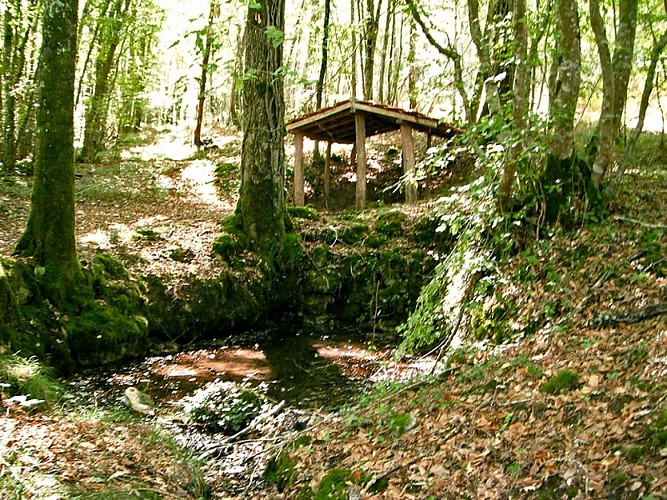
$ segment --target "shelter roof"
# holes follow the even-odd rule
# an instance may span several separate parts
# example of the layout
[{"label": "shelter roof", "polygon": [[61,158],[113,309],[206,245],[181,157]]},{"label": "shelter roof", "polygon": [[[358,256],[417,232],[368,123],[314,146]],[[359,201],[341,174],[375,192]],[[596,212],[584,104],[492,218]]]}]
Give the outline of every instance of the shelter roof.
[{"label": "shelter roof", "polygon": [[399,130],[402,123],[408,124],[411,128],[443,137],[450,137],[463,131],[461,129],[420,113],[382,105],[367,101],[347,100],[289,121],[286,125],[287,131],[293,134],[302,134],[310,139],[343,143],[354,143],[356,138],[355,125],[355,113],[360,112],[365,115],[366,135],[369,136]]}]

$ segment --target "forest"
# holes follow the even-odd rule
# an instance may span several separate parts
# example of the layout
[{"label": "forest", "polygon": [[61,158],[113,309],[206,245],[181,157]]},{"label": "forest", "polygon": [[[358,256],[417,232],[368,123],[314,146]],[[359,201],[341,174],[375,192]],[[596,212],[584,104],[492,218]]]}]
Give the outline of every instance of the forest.
[{"label": "forest", "polygon": [[667,149],[665,142],[667,2],[628,0],[289,0],[0,0],[0,497],[9,499],[402,498],[666,498],[667,488]]}]

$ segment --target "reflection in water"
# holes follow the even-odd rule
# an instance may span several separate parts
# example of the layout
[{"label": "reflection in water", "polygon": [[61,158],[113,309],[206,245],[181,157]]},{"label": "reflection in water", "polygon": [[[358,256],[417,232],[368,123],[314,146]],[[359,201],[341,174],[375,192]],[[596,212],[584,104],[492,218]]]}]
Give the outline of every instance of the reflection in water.
[{"label": "reflection in water", "polygon": [[161,404],[175,403],[208,383],[216,380],[237,382],[268,383],[268,396],[277,401],[285,400],[289,405],[304,408],[333,409],[351,401],[355,395],[368,388],[373,381],[403,378],[430,371],[432,363],[413,365],[392,361],[390,351],[372,351],[362,344],[327,340],[316,340],[304,335],[270,341],[254,347],[228,347],[201,349],[147,359],[141,363],[128,366],[118,370],[90,372],[87,376],[74,383],[87,385],[96,391],[120,393],[129,385],[137,385]]}]

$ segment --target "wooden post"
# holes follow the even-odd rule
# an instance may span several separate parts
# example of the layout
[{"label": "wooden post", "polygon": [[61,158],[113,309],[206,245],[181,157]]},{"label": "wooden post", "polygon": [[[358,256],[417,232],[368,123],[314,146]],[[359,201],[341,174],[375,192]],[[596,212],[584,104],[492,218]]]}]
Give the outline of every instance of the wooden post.
[{"label": "wooden post", "polygon": [[411,127],[407,124],[401,123],[402,152],[404,172],[408,177],[408,183],[405,184],[405,195],[406,203],[413,203],[417,201],[417,187],[411,182],[414,180],[415,168],[415,159],[414,144]]},{"label": "wooden post", "polygon": [[304,138],[303,134],[298,133],[294,135],[294,153],[295,157],[294,172],[294,204],[302,206],[305,204],[304,185],[303,160],[303,148]]},{"label": "wooden post", "polygon": [[[427,168],[426,171],[425,198],[430,200],[431,192],[431,174],[430,169]],[[430,131],[427,133],[426,152],[428,153],[432,146],[432,135]]]},{"label": "wooden post", "polygon": [[357,210],[364,210],[366,206],[366,156],[365,141],[366,135],[365,118],[363,113],[357,112],[355,114],[356,146],[357,162],[357,173],[356,192],[355,205]]},{"label": "wooden post", "polygon": [[329,198],[330,192],[330,174],[331,154],[332,142],[328,140],[326,151],[324,167],[324,188],[325,200],[327,203]]}]

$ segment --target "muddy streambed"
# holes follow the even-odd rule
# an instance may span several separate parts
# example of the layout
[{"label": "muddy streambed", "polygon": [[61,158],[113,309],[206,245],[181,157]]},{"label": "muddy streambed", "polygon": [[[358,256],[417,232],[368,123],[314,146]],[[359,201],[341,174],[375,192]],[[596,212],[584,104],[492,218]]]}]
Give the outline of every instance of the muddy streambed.
[{"label": "muddy streambed", "polygon": [[[374,349],[362,343],[349,341],[342,337],[316,337],[299,335],[288,338],[244,345],[202,346],[173,354],[147,358],[143,362],[117,368],[87,372],[71,382],[72,390],[82,404],[105,407],[121,407],[125,388],[135,386],[149,394],[156,402],[155,423],[174,436],[178,443],[204,462],[205,477],[213,490],[213,497],[251,498],[267,487],[262,476],[266,460],[287,440],[314,425],[320,425],[331,415],[379,382],[407,380],[430,371],[434,360],[422,358],[400,362],[393,360],[391,349]],[[188,400],[200,389],[217,382],[229,382],[252,386],[263,392],[271,403],[267,411],[270,416],[249,432],[230,437],[193,424],[185,410]]]}]

